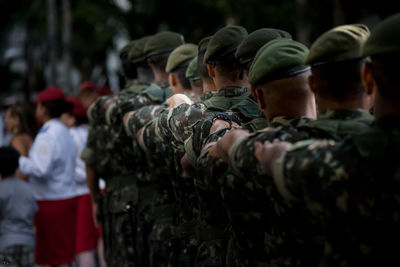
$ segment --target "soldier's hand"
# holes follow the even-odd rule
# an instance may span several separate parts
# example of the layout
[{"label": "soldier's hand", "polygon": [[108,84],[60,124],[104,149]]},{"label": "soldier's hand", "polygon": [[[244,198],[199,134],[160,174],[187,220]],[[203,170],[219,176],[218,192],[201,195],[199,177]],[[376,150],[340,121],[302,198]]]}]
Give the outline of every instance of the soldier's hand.
[{"label": "soldier's hand", "polygon": [[174,94],[165,101],[169,106],[169,108],[173,108],[182,104],[191,104],[193,103],[186,95],[182,94]]},{"label": "soldier's hand", "polygon": [[[218,119],[216,119],[213,123],[212,127],[210,129],[210,134],[217,132],[218,130],[227,129],[225,128],[230,128],[231,126],[229,122],[224,120]],[[236,129],[238,128],[242,128],[236,122],[232,122],[232,128]]]},{"label": "soldier's hand", "polygon": [[272,175],[272,169],[275,162],[281,155],[286,149],[292,146],[290,143],[277,140],[275,140],[271,143],[272,142],[267,141],[263,143],[257,142],[254,144],[255,148],[255,150],[254,154],[260,163],[263,169],[267,175]]}]

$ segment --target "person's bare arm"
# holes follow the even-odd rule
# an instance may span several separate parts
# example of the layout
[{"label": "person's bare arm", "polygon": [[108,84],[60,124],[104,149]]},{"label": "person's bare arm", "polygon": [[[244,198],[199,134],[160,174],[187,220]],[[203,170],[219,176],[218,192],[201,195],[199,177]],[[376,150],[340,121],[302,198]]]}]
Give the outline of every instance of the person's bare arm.
[{"label": "person's bare arm", "polygon": [[99,183],[99,179],[96,168],[93,166],[89,165],[85,165],[86,173],[86,179],[92,202],[93,210],[93,218],[95,226],[98,227],[99,223],[97,219],[97,215],[98,199],[100,195]]}]

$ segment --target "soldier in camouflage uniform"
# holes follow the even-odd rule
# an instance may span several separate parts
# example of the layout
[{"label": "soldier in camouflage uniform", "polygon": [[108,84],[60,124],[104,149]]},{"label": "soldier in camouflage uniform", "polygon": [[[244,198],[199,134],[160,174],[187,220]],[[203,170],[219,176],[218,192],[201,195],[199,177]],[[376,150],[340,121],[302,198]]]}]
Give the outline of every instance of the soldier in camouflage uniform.
[{"label": "soldier in camouflage uniform", "polygon": [[[227,110],[250,97],[250,91],[248,87],[247,79],[246,75],[241,75],[241,68],[234,55],[237,47],[247,35],[247,31],[243,28],[239,26],[228,26],[218,31],[214,34],[207,47],[203,60],[207,65],[210,75],[218,89],[211,97],[204,101],[197,103],[197,106],[190,107],[186,112],[177,113],[175,117],[171,117],[169,123],[172,129],[179,129],[178,121],[183,117],[189,117],[195,113],[207,115]],[[226,239],[221,238],[226,234],[226,227],[227,215],[224,210],[218,212],[214,209],[215,205],[210,205],[210,201],[215,200],[208,198],[209,192],[200,179],[195,179],[194,182],[197,196],[199,200],[199,219],[200,223],[196,227],[196,236],[200,243],[194,265],[197,266],[223,266],[225,261],[224,251]],[[174,135],[182,141],[182,133],[187,134],[184,130],[179,131],[173,130]],[[193,132],[193,136],[197,133]],[[191,144],[189,137],[189,144]]]},{"label": "soldier in camouflage uniform", "polygon": [[121,106],[128,106],[120,114],[120,118],[123,118],[125,131],[130,137],[132,146],[135,153],[135,164],[137,168],[138,185],[139,191],[139,203],[137,219],[138,224],[137,231],[137,248],[139,256],[138,260],[141,266],[148,266],[153,263],[150,254],[152,249],[148,244],[149,235],[152,230],[153,216],[151,204],[155,189],[152,180],[152,173],[145,155],[136,140],[136,131],[133,129],[140,129],[150,120],[164,108],[160,105],[173,93],[168,83],[168,74],[164,72],[167,60],[172,50],[173,50],[184,42],[183,36],[174,32],[161,32],[156,34],[145,44],[144,51],[147,61],[151,67],[155,78],[155,84],[153,84],[137,96],[122,103]]},{"label": "soldier in camouflage uniform", "polygon": [[[400,98],[396,67],[400,58],[400,38],[395,33],[400,30],[400,14],[396,14],[379,23],[373,30],[363,49],[363,56],[369,56],[363,67],[362,78],[364,83],[369,90],[377,90],[375,101],[375,113],[377,120],[372,126],[344,141],[339,142],[329,141],[305,141],[297,143],[284,151],[288,145],[283,143],[266,143],[257,147],[256,153],[266,173],[273,173],[274,181],[282,196],[291,204],[301,205],[309,210],[315,220],[319,221],[325,237],[325,256],[321,261],[320,266],[396,266],[399,262],[397,250],[400,235],[398,215],[399,207],[399,153],[400,135],[399,104]],[[296,223],[305,223],[300,218]],[[276,160],[283,151],[282,157]]]},{"label": "soldier in camouflage uniform", "polygon": [[360,55],[361,47],[369,36],[370,32],[366,26],[361,24],[354,24],[352,25],[345,25],[334,28],[321,35],[312,45],[306,63],[311,65],[312,69],[312,74],[309,79],[310,86],[316,96],[317,105],[319,113],[318,120],[308,123],[301,129],[309,132],[311,136],[321,138],[333,139],[337,140],[345,137],[350,134],[358,133],[360,129],[371,123],[374,117],[368,113],[373,101],[374,93],[365,89],[361,82],[360,73],[363,60]]},{"label": "soldier in camouflage uniform", "polygon": [[[291,124],[291,132],[287,127],[276,133],[265,132],[257,133],[241,141],[231,150],[234,138],[239,136],[232,136],[228,146],[220,152],[227,158],[228,151],[232,153],[230,158],[231,168],[235,175],[224,188],[227,205],[234,208],[232,213],[238,215],[239,228],[235,237],[241,237],[243,246],[251,248],[253,244],[246,238],[252,234],[245,231],[247,227],[239,223],[246,223],[249,217],[261,223],[260,225],[272,225],[265,228],[271,240],[265,238],[264,252],[252,254],[255,249],[247,249],[247,258],[254,258],[270,264],[277,263],[292,265],[302,265],[312,262],[314,255],[310,255],[304,252],[310,251],[310,246],[318,247],[319,243],[306,242],[312,234],[313,222],[302,229],[291,228],[286,226],[293,233],[300,232],[302,236],[289,235],[289,231],[285,233],[285,227],[281,228],[275,226],[283,226],[288,219],[284,211],[286,206],[278,204],[277,192],[267,189],[268,194],[264,193],[266,187],[271,189],[271,183],[266,183],[264,178],[257,178],[257,174],[248,175],[248,166],[255,166],[252,170],[256,172],[260,169],[255,162],[254,157],[248,156],[253,154],[254,142],[276,138],[292,142],[312,136],[322,137],[341,138],[367,127],[373,118],[366,111],[352,110],[340,110],[335,112],[336,115],[329,118],[323,118],[321,122],[315,121],[293,120]],[[320,109],[330,106],[338,108],[347,107],[346,103],[353,102],[359,105],[359,99],[363,99],[364,95],[351,93],[360,90],[364,92],[361,83],[358,77],[359,69],[346,62],[346,57],[350,60],[360,60],[360,49],[368,34],[368,30],[359,25],[346,25],[335,29],[320,37],[317,41],[318,46],[313,45],[310,53],[317,63],[324,57],[325,64],[335,64],[339,58],[341,66],[347,66],[347,76],[353,77],[352,81],[344,80],[341,85],[346,89],[348,95],[342,99],[348,100],[338,104],[324,94],[319,95]],[[230,204],[228,203],[232,200],[239,199],[244,207],[248,206],[257,207],[257,203],[269,202],[273,204],[270,208],[266,206],[248,213],[238,208],[237,200]],[[340,47],[329,46],[338,36],[342,38],[336,41],[343,43]],[[278,240],[286,235],[290,237],[285,238],[286,242],[280,245],[272,240]],[[272,104],[277,101],[270,96],[265,97]],[[294,249],[298,254],[292,253],[291,249],[296,246],[300,249]],[[241,188],[244,186],[251,189],[247,192]],[[263,216],[267,217],[267,222],[262,223]],[[268,108],[268,104],[259,103],[260,105]],[[280,210],[279,214],[273,215],[275,210]],[[347,116],[338,116],[341,114],[354,114]],[[298,211],[299,216],[307,213]],[[318,230],[315,234],[315,239],[318,239]],[[298,239],[300,243],[292,242]],[[301,245],[304,243],[311,245],[309,246]],[[325,56],[330,55],[329,61]],[[271,216],[277,220],[270,220]],[[271,236],[271,231],[276,234]],[[243,217],[243,213],[249,216]],[[257,235],[253,235],[256,239],[257,241]],[[329,87],[324,89],[328,91]]]},{"label": "soldier in camouflage uniform", "polygon": [[137,95],[150,85],[145,83],[152,80],[152,74],[144,61],[143,49],[149,37],[144,37],[129,44],[129,52],[124,48],[121,52],[123,60],[123,72],[127,77],[127,87],[118,94],[102,99],[95,103],[95,111],[91,111],[93,119],[91,121],[87,147],[83,151],[82,156],[88,165],[95,164],[94,177],[89,176],[88,180],[92,179],[92,196],[98,195],[98,188],[95,184],[99,176],[104,177],[107,185],[105,197],[101,200],[101,219],[103,224],[106,258],[108,264],[122,266],[133,266],[137,265],[136,240],[136,215],[138,203],[138,190],[136,184],[136,172],[132,169],[134,154],[131,146],[127,145],[130,141],[121,124],[121,114],[127,106],[119,105],[120,102],[133,97]]},{"label": "soldier in camouflage uniform", "polygon": [[[152,200],[153,218],[154,220],[152,230],[149,236],[149,241],[151,266],[166,266],[168,263],[172,247],[173,230],[172,226],[175,213],[175,200],[170,181],[169,172],[171,155],[172,151],[168,142],[157,142],[154,136],[145,134],[142,139],[146,140],[147,146],[141,145],[146,154],[148,166],[152,174],[152,182],[155,190]],[[175,49],[169,56],[166,67],[166,71],[169,72],[169,79],[173,93],[182,93],[187,94],[189,83],[187,79],[183,76],[186,70],[189,61],[193,59],[197,53],[197,46],[192,44],[183,44]],[[127,122],[132,126],[129,130],[134,133],[140,132],[141,124],[137,122],[150,119],[149,114],[154,114],[153,118],[157,118],[168,114],[168,109],[167,105],[171,103],[168,98],[165,104],[158,106],[150,106],[143,108],[132,114],[131,119]],[[189,98],[181,94],[179,95],[185,99],[186,103],[191,102]],[[154,126],[155,121],[151,121],[146,127],[150,128]]]},{"label": "soldier in camouflage uniform", "polygon": [[[217,187],[222,188],[223,201],[229,212],[233,233],[228,250],[227,265],[232,266],[295,265],[296,261],[292,261],[291,257],[295,258],[293,251],[301,255],[299,251],[294,248],[293,240],[283,234],[286,229],[280,229],[282,222],[273,223],[272,216],[276,216],[275,211],[284,209],[271,201],[269,206],[262,200],[265,190],[269,191],[271,186],[256,179],[256,166],[250,163],[247,158],[239,158],[248,164],[240,175],[228,169],[228,165],[216,156],[216,146],[209,143],[209,147],[205,147],[197,160],[197,164],[201,167],[203,176],[207,179],[209,184],[213,184]],[[252,134],[249,140],[268,138],[281,138],[295,141],[304,138],[301,133],[297,132],[295,127],[300,123],[315,117],[315,109],[314,96],[308,86],[309,67],[303,63],[309,50],[300,43],[287,39],[278,39],[270,41],[259,50],[250,68],[249,80],[260,107],[270,122],[270,127]],[[242,130],[230,133],[217,142],[226,142],[227,136],[229,145],[238,138],[243,139],[248,135],[247,131]],[[231,127],[224,121],[216,120],[210,130],[220,136]],[[282,239],[293,249],[288,251],[286,245],[286,254],[282,253]],[[223,160],[227,158],[225,150]],[[287,104],[282,108],[282,102]],[[314,248],[313,253],[317,253]]]}]

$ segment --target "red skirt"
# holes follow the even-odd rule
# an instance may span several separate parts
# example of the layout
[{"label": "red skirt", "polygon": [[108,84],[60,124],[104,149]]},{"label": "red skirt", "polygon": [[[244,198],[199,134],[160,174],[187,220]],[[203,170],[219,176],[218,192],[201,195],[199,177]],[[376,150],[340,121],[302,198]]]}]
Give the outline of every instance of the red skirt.
[{"label": "red skirt", "polygon": [[76,253],[80,253],[86,251],[92,250],[96,247],[98,239],[100,235],[100,230],[95,227],[93,219],[93,212],[91,199],[89,194],[78,197],[77,221],[76,236]]},{"label": "red skirt", "polygon": [[39,209],[35,216],[36,235],[35,252],[35,263],[41,265],[57,265],[66,264],[72,262],[75,256],[77,205],[78,203],[78,198],[73,198],[62,200],[46,200],[38,201]]}]

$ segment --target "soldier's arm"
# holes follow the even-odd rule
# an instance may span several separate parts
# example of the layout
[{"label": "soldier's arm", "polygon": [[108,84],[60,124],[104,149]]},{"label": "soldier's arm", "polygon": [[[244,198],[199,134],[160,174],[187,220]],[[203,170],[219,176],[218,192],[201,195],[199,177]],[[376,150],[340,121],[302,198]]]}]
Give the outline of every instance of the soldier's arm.
[{"label": "soldier's arm", "polygon": [[256,157],[265,171],[266,175],[272,175],[273,171],[273,168],[276,161],[283,153],[286,149],[291,147],[292,145],[291,143],[285,142],[275,140],[275,141],[271,143],[271,142],[267,141],[263,143],[257,142],[254,144],[255,148],[255,152],[254,153]]},{"label": "soldier's arm", "polygon": [[248,131],[243,129],[235,129],[225,134],[221,139],[217,141],[215,148],[217,150],[217,154],[226,162],[230,161],[229,160],[229,153],[236,140],[237,140],[242,137],[250,135]]}]

